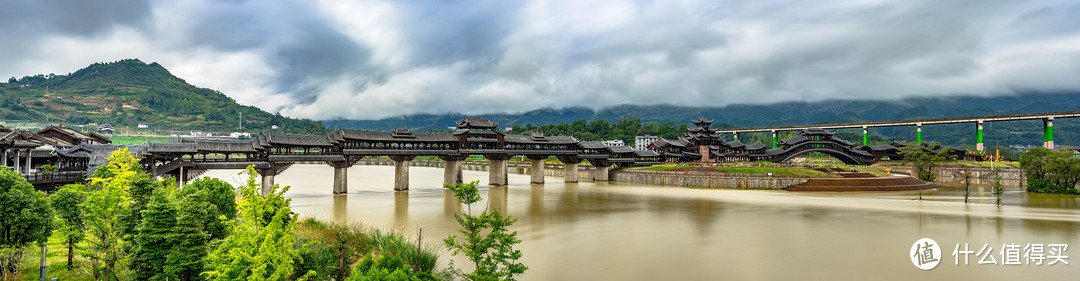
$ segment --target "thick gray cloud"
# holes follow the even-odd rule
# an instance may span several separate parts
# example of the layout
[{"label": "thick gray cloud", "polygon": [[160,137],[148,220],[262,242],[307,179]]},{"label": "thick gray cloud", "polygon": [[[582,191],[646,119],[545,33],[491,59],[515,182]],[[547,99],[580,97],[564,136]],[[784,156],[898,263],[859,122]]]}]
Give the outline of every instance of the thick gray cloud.
[{"label": "thick gray cloud", "polygon": [[717,105],[852,98],[896,99],[915,96],[1011,94],[1015,91],[1080,90],[1080,6],[1072,1],[891,1],[869,0],[831,1],[726,1],[704,0],[662,1],[393,1],[389,0],[113,1],[8,1],[0,3],[0,77],[69,72],[94,62],[133,58],[158,62],[195,85],[217,89],[244,103],[296,117],[369,119],[416,113],[462,113],[519,112],[545,107],[586,106],[596,108],[621,104]]}]

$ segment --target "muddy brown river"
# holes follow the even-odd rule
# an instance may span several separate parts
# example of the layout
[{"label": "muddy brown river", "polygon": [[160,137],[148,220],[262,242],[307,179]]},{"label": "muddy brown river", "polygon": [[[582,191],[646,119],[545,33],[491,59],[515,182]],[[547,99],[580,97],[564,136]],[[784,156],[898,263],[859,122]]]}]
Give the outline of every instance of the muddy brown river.
[{"label": "muddy brown river", "polygon": [[[464,171],[465,181],[480,180],[483,200],[472,207],[475,212],[485,207],[499,208],[520,220],[512,227],[522,241],[523,263],[531,268],[518,280],[983,280],[1076,280],[1080,274],[1080,244],[1080,196],[1028,195],[1015,186],[1007,188],[1004,198],[1005,206],[995,206],[988,186],[980,183],[973,188],[971,204],[963,204],[962,187],[950,186],[924,192],[922,202],[915,191],[867,193],[806,193],[760,190],[698,189],[609,182],[564,183],[560,178],[548,177],[545,184],[531,185],[527,175],[509,175],[509,187],[488,188],[486,172]],[[398,229],[414,237],[421,228],[424,241],[434,244],[459,228],[452,215],[459,207],[452,195],[441,187],[443,169],[410,167],[410,191],[393,192],[393,166],[353,166],[349,172],[349,194],[332,196],[332,168],[325,165],[295,165],[276,178],[278,184],[290,185],[293,210],[304,217]],[[931,238],[940,245],[939,265],[928,271],[918,270],[911,260],[911,247],[919,238]],[[1048,258],[1042,265],[1029,264],[1025,254],[1052,256],[1049,244],[1068,244],[1062,260],[1051,266]],[[233,170],[217,170],[205,174],[238,184],[244,180]],[[968,254],[968,265],[964,265],[963,254],[952,256],[953,250],[966,242],[972,252],[987,246],[986,255]],[[457,266],[469,265],[468,261],[442,250],[440,265],[452,259]],[[1021,264],[1004,264],[1013,261],[1014,244],[1020,247]],[[1043,245],[1045,250],[1024,252],[1024,246]],[[986,256],[991,256],[997,264],[978,264]]]}]

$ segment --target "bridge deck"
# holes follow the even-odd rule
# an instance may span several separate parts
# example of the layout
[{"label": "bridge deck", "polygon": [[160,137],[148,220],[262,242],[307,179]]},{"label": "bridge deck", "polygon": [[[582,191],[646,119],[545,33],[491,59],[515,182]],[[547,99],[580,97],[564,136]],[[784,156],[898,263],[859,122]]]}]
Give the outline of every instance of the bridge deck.
[{"label": "bridge deck", "polygon": [[970,117],[927,119],[895,121],[863,122],[859,123],[848,123],[790,126],[764,127],[752,128],[730,129],[718,129],[717,133],[736,133],[757,132],[786,131],[799,130],[809,128],[834,129],[841,129],[869,127],[883,127],[924,125],[941,124],[974,123],[979,121],[988,122],[1032,120],[1037,120],[1051,118],[1071,118],[1080,117],[1080,111],[1073,111],[1069,112],[1042,113],[1028,114],[1003,115]]}]

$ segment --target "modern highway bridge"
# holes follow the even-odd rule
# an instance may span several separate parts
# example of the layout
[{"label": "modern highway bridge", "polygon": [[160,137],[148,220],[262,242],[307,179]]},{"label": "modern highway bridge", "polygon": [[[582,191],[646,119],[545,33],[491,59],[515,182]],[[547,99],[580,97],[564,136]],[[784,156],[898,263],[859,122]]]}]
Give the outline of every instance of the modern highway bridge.
[{"label": "modern highway bridge", "polygon": [[1080,111],[1066,112],[1042,113],[988,116],[928,119],[872,122],[789,126],[729,129],[717,129],[718,133],[734,134],[737,140],[740,133],[761,132],[771,133],[773,141],[772,147],[776,147],[779,142],[779,133],[785,131],[797,131],[811,128],[830,129],[844,129],[861,128],[863,132],[863,145],[868,145],[868,130],[872,127],[883,127],[916,126],[916,141],[922,143],[922,125],[929,125],[970,123],[974,125],[976,136],[976,147],[977,153],[982,153],[984,149],[983,138],[983,124],[987,122],[1017,121],[1026,120],[1042,120],[1044,125],[1044,147],[1053,149],[1053,119],[1080,117]]}]

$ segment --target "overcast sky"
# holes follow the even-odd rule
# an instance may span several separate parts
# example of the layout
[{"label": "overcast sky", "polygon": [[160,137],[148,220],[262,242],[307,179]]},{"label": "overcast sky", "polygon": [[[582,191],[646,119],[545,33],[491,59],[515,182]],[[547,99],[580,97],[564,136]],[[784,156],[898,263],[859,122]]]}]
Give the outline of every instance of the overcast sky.
[{"label": "overcast sky", "polygon": [[1080,4],[1076,1],[911,0],[749,1],[686,0],[642,1],[534,1],[282,0],[264,1],[0,0],[0,77],[72,72],[89,64],[130,58],[159,63],[193,85],[219,90],[240,102],[290,116],[319,119],[374,119],[417,113],[513,113],[548,107],[583,106],[597,108],[621,104],[671,104],[691,106],[859,98],[892,99],[915,96],[968,95],[999,95],[1022,91],[1080,90]]}]

